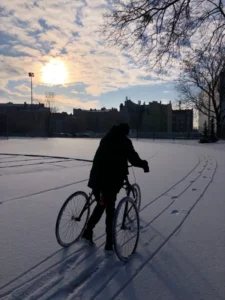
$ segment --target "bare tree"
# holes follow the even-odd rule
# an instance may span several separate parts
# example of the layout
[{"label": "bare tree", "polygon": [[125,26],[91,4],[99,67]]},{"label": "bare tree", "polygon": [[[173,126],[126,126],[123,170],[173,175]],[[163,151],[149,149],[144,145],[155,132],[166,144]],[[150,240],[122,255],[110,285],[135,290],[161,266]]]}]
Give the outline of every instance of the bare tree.
[{"label": "bare tree", "polygon": [[220,0],[122,0],[118,1],[114,0],[114,5],[112,11],[104,15],[104,22],[101,31],[110,45],[116,45],[127,50],[133,50],[145,62],[152,63],[154,67],[158,63],[161,67],[167,63],[171,58],[177,59],[180,54],[180,49],[187,47],[199,40],[202,36],[201,49],[204,53],[208,48],[212,48],[216,45],[225,43],[225,20],[224,1]]},{"label": "bare tree", "polygon": [[46,94],[45,92],[45,106],[49,108],[50,112],[50,113],[54,113],[58,112],[58,108],[55,105],[55,93],[51,92],[47,92]]},{"label": "bare tree", "polygon": [[223,114],[223,110],[220,104],[220,85],[219,87],[220,80],[220,76],[225,67],[225,47],[218,47],[217,51],[202,52],[198,50],[194,51],[194,57],[190,56],[182,62],[184,63],[181,76],[178,80],[176,87],[180,95],[181,103],[193,108],[205,115],[208,116],[208,126],[210,126],[210,118],[216,118],[217,132],[218,137],[220,136],[221,122],[221,117]]},{"label": "bare tree", "polygon": [[55,105],[55,93],[51,92],[47,92],[49,93],[45,93],[45,105],[48,109],[49,108],[48,116],[47,121],[47,131],[48,135],[50,135],[52,134],[51,125],[52,114],[58,112],[58,108]]}]

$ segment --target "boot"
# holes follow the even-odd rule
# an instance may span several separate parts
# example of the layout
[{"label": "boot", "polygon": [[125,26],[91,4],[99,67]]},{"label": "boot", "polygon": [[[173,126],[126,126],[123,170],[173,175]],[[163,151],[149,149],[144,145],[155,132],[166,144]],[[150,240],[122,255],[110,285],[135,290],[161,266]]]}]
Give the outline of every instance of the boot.
[{"label": "boot", "polygon": [[93,230],[85,229],[85,230],[82,235],[81,237],[86,240],[92,245],[94,244],[93,237]]},{"label": "boot", "polygon": [[113,239],[111,237],[107,237],[105,247],[105,251],[113,251]]}]

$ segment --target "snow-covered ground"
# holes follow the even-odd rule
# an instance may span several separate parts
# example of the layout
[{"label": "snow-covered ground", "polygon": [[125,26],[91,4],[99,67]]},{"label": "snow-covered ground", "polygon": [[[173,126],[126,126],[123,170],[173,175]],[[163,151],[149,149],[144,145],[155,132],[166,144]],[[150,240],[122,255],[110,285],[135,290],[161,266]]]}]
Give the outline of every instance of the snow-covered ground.
[{"label": "snow-covered ground", "polygon": [[[54,230],[57,215],[62,204],[71,193],[77,190],[89,191],[86,186],[91,164],[87,161],[77,161],[72,158],[91,160],[100,140],[70,139],[11,139],[0,141],[0,237],[1,241],[0,252],[0,299],[64,299],[122,299],[138,299],[225,300],[225,146],[224,141],[214,145],[201,145],[194,141],[133,141],[134,145],[141,157],[148,160],[151,172],[145,175],[141,169],[134,169],[136,179],[142,190],[142,205],[140,213],[141,223],[141,234],[137,252],[128,263],[124,264],[114,256],[108,257],[104,255],[104,217],[95,229],[96,248],[90,248],[81,241],[66,249],[62,249],[56,242]],[[131,171],[130,178],[131,182],[136,181]],[[28,156],[30,155],[42,155],[50,157]],[[122,198],[123,192],[117,198]]]}]

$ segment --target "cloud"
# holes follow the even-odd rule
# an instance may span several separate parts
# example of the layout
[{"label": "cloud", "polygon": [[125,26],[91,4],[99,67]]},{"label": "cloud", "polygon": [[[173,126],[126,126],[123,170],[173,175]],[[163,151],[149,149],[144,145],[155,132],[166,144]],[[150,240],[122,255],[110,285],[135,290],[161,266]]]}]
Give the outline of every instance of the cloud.
[{"label": "cloud", "polygon": [[55,106],[61,110],[67,110],[68,112],[68,107],[72,114],[73,108],[79,108],[83,109],[88,110],[91,108],[96,108],[96,109],[101,107],[99,100],[88,100],[84,102],[79,100],[75,98],[71,98],[73,99],[63,96],[56,96],[55,102]]},{"label": "cloud", "polygon": [[24,54],[24,56],[29,55],[27,56],[39,57],[41,55],[40,51],[30,47],[19,45],[17,45],[12,48],[17,52],[25,53]]},{"label": "cloud", "polygon": [[[97,99],[93,100],[87,99],[86,101],[82,101],[78,99],[73,97],[69,97],[64,95],[55,95],[55,99],[53,101],[53,106],[54,106],[61,111],[67,111],[71,113],[73,112],[73,108],[79,108],[83,109],[88,110],[91,108],[95,108],[97,109],[101,107],[100,101]],[[35,93],[34,96],[35,101],[42,103],[45,103],[45,94],[39,94]]]},{"label": "cloud", "polygon": [[22,101],[26,101],[31,98],[28,98],[28,96],[24,96],[24,95],[18,92],[13,92],[6,88],[0,88],[0,101],[1,103],[6,102],[14,102],[18,100],[21,102]]},{"label": "cloud", "polygon": [[70,93],[75,94],[79,94],[79,95],[83,94],[87,94],[83,91],[71,90]]},{"label": "cloud", "polygon": [[103,86],[97,85],[90,85],[85,89],[87,93],[93,96],[98,96],[102,94],[103,93],[105,93],[116,90],[118,87]]},{"label": "cloud", "polygon": [[169,90],[165,90],[165,91],[162,92],[166,94],[173,92]]},{"label": "cloud", "polygon": [[[78,82],[82,82],[85,87],[80,93],[77,89],[72,89],[71,94],[80,94],[86,92],[86,99],[90,99],[90,96],[97,97],[105,93],[123,88],[141,85],[155,85],[174,80],[179,75],[178,68],[176,65],[171,69],[169,74],[160,75],[152,71],[149,77],[149,70],[145,67],[137,66],[133,57],[116,49],[104,47],[104,42],[101,36],[98,32],[99,26],[102,22],[102,15],[109,6],[109,1],[105,0],[88,0],[84,1],[80,0],[57,0],[40,1],[21,0],[7,1],[2,4],[3,12],[2,21],[0,25],[0,30],[10,37],[8,44],[14,56],[0,55],[1,70],[0,73],[0,88],[5,88],[7,84],[10,80],[20,80],[24,79],[28,80],[28,72],[35,72],[34,86],[43,86],[42,73],[42,67],[46,64],[53,58],[63,60],[66,66],[68,74],[68,79],[64,86],[72,85]],[[73,104],[68,99],[67,105],[99,105],[94,102],[88,101],[83,104],[75,99]],[[25,92],[25,86],[17,86],[16,89]]]},{"label": "cloud", "polygon": [[160,100],[162,104],[169,104],[170,100],[166,99],[167,98],[163,98]]},{"label": "cloud", "polygon": [[72,108],[70,109],[76,108],[87,109],[89,110],[91,108],[96,108],[96,109],[101,107],[99,100],[88,100],[84,102],[83,102],[77,99],[73,99],[62,97],[60,97],[57,101],[56,103],[60,106],[64,106]]},{"label": "cloud", "polygon": [[16,85],[15,89],[20,91],[24,93],[29,92],[30,92],[30,87],[26,86],[28,85],[22,84],[17,86]]}]

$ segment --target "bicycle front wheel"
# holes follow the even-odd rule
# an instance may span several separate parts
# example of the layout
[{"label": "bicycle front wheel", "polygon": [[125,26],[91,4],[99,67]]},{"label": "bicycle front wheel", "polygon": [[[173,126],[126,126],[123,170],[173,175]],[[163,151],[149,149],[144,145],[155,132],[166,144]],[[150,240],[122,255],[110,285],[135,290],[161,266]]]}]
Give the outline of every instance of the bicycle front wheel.
[{"label": "bicycle front wheel", "polygon": [[132,186],[132,192],[135,203],[139,212],[140,209],[141,203],[141,190],[138,184],[136,183],[135,182]]},{"label": "bicycle front wheel", "polygon": [[[139,236],[139,216],[137,208],[135,202],[129,197],[124,197],[120,202],[116,210],[115,214],[113,230],[114,248],[116,254],[121,261],[125,262],[129,260],[131,256],[136,250],[138,244]],[[132,219],[128,216],[132,215]]]},{"label": "bicycle front wheel", "polygon": [[[141,191],[139,185],[135,183],[136,184],[131,185],[131,194],[134,202],[136,206],[138,211],[140,210],[141,202]],[[136,218],[136,214],[134,210],[130,210],[128,214],[128,217],[130,220],[131,221]]]},{"label": "bicycle front wheel", "polygon": [[90,211],[90,207],[88,201],[88,196],[85,192],[79,191],[71,195],[65,202],[60,210],[57,218],[55,230],[56,238],[59,244],[64,247],[68,247],[79,239],[83,232],[86,226],[89,217]]}]

